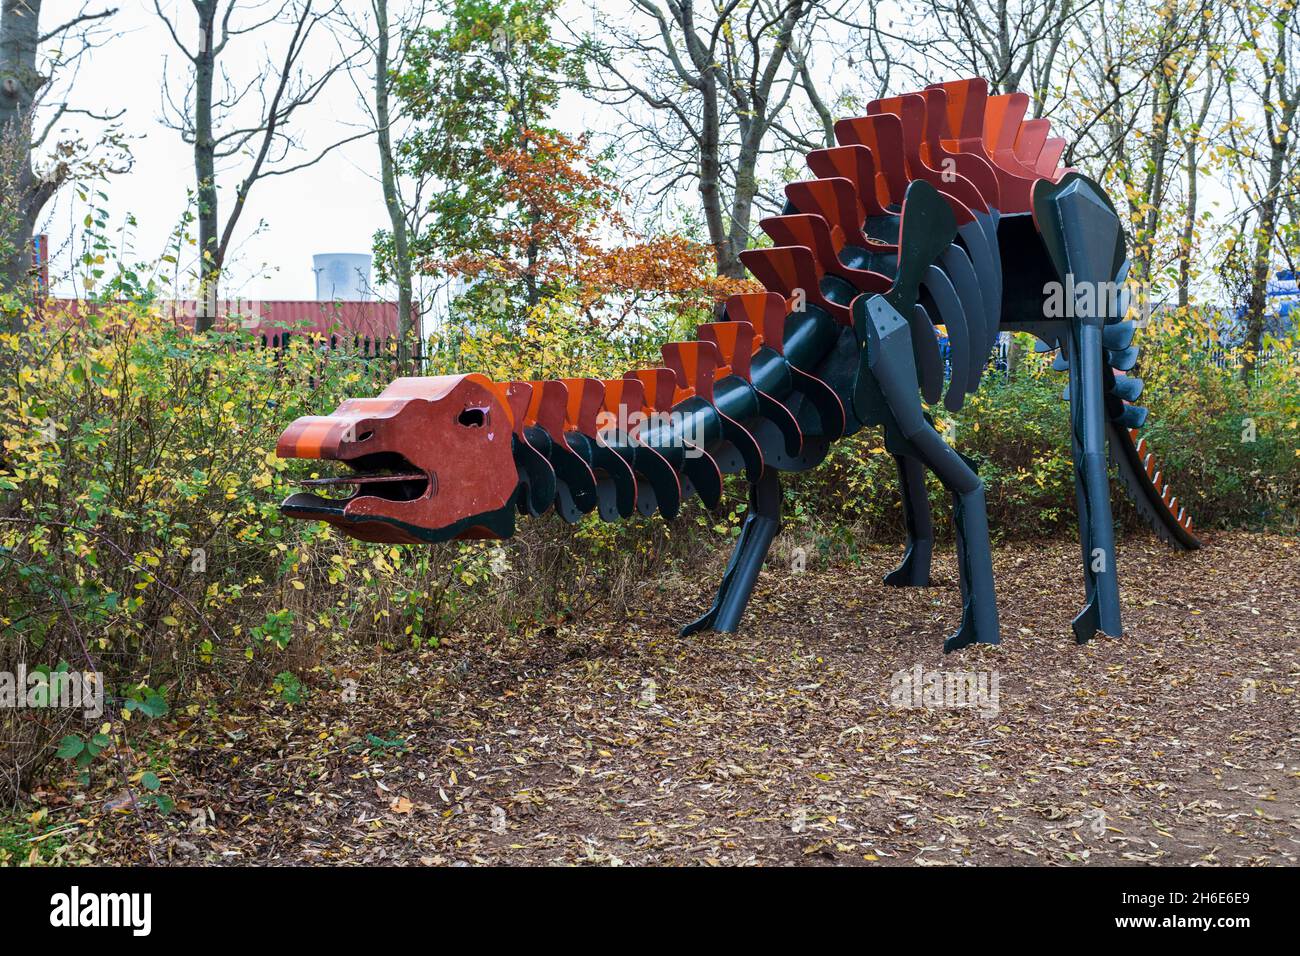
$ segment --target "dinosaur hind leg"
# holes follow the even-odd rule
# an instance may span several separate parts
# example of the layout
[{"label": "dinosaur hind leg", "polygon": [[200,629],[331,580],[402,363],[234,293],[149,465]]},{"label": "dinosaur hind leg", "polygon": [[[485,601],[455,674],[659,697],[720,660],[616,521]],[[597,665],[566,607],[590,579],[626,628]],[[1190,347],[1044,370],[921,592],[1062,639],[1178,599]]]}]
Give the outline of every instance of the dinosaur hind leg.
[{"label": "dinosaur hind leg", "polygon": [[907,534],[907,544],[901,563],[883,579],[885,584],[895,586],[927,586],[931,584],[930,574],[933,545],[933,526],[925,480],[925,464],[912,453],[895,452],[894,456],[898,470]]},{"label": "dinosaur hind leg", "polygon": [[778,472],[768,467],[750,487],[749,506],[739,536],[712,607],[702,616],[681,629],[680,637],[707,629],[728,633],[736,631],[770,546],[780,528],[782,492]]},{"label": "dinosaur hind leg", "polygon": [[958,559],[963,599],[963,614],[961,628],[944,642],[945,653],[975,643],[1000,643],[983,483],[968,462],[952,449],[927,420],[921,405],[907,322],[880,296],[874,296],[865,302],[870,370],[894,420],[888,427],[897,427],[904,438],[912,445],[921,461],[936,474],[953,496],[953,511],[958,540]]},{"label": "dinosaur hind leg", "polygon": [[1086,587],[1086,605],[1071,623],[1077,643],[1087,642],[1099,631],[1114,637],[1121,636],[1122,629],[1113,523],[1110,505],[1105,426],[1106,420],[1102,387],[1102,346],[1100,325],[1082,324],[1073,329],[1073,352],[1070,371],[1071,441],[1074,462],[1083,567]]},{"label": "dinosaur hind leg", "polygon": [[1107,370],[1105,344],[1107,323],[1117,319],[1108,292],[1121,272],[1124,247],[1119,218],[1097,185],[1076,176],[1056,187],[1038,185],[1035,194],[1035,214],[1054,264],[1065,288],[1075,290],[1070,322],[1069,351],[1071,426],[1087,603],[1072,625],[1078,642],[1089,640],[1099,631],[1118,638],[1122,631],[1114,533],[1109,494],[1105,393]]}]

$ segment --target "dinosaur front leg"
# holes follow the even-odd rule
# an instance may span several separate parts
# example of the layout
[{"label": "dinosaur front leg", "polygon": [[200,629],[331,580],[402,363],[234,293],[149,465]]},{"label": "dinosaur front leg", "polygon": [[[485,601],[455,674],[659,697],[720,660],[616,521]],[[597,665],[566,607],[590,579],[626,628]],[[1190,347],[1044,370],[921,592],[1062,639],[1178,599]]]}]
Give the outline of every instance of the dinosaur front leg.
[{"label": "dinosaur front leg", "polygon": [[1102,327],[1100,321],[1093,323],[1086,320],[1072,330],[1073,352],[1070,371],[1072,447],[1080,512],[1080,529],[1085,580],[1087,584],[1087,604],[1071,624],[1078,643],[1089,641],[1098,631],[1117,638],[1122,632],[1112,513],[1110,509],[1103,387]]},{"label": "dinosaur front leg", "polygon": [[1033,201],[1044,240],[1064,288],[1064,300],[1069,307],[1069,387],[1073,454],[1080,509],[1080,527],[1088,601],[1072,624],[1077,642],[1090,640],[1099,631],[1118,638],[1122,632],[1113,524],[1109,496],[1105,392],[1108,370],[1105,348],[1107,323],[1114,319],[1109,291],[1122,271],[1124,245],[1118,216],[1095,183],[1073,176],[1058,187],[1039,184]]},{"label": "dinosaur front leg", "polygon": [[898,567],[885,576],[883,583],[894,586],[929,586],[933,543],[933,526],[926,484],[924,463],[913,455],[897,452],[893,456],[897,466],[907,533],[907,544],[902,560]]},{"label": "dinosaur front leg", "polygon": [[945,653],[975,643],[1000,643],[983,483],[967,461],[949,446],[927,420],[921,404],[908,324],[881,296],[875,296],[855,304],[855,312],[865,310],[869,367],[899,432],[916,450],[918,457],[937,475],[952,495],[963,603],[962,627],[945,641]]},{"label": "dinosaur front leg", "polygon": [[706,629],[727,633],[736,631],[772,542],[780,528],[782,493],[778,472],[768,467],[750,487],[749,506],[738,538],[713,605],[704,615],[682,628],[679,635],[684,636]]}]

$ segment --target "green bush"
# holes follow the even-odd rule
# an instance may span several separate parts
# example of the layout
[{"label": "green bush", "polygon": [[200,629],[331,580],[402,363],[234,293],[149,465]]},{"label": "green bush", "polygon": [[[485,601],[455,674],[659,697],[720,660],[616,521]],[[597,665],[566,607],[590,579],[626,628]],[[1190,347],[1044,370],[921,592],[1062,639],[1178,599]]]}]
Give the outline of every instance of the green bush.
[{"label": "green bush", "polygon": [[[111,306],[84,320],[55,315],[5,339],[7,365],[0,402],[0,671],[62,666],[103,673],[113,714],[126,720],[133,688],[147,684],[169,701],[184,701],[199,681],[209,695],[270,688],[284,672],[308,673],[331,641],[352,640],[387,646],[434,643],[451,628],[529,628],[611,598],[634,602],[651,568],[674,567],[689,551],[686,535],[658,521],[603,526],[593,517],[573,529],[552,518],[524,523],[518,538],[500,545],[468,541],[438,548],[396,548],[344,539],[325,524],[285,519],[277,507],[299,478],[314,474],[313,463],[275,458],[274,443],[285,425],[300,415],[329,412],[347,396],[374,395],[395,375],[391,363],[341,351],[323,357],[304,338],[282,351],[254,347],[240,334],[192,335],[141,307]],[[21,790],[73,729],[67,712],[0,711],[0,790]],[[517,362],[525,349],[500,349]],[[696,511],[694,524],[715,524]]]},{"label": "green bush", "polygon": [[[657,518],[605,524],[592,516],[572,527],[553,517],[523,521],[511,542],[464,542],[430,549],[370,545],[340,537],[326,524],[285,520],[277,505],[315,466],[274,457],[280,430],[298,415],[326,413],[345,397],[377,394],[394,374],[391,363],[342,351],[323,356],[302,339],[281,352],[252,346],[237,334],[190,335],[142,307],[108,307],[84,321],[57,315],[3,339],[7,362],[0,370],[0,668],[93,669],[103,673],[111,703],[103,726],[80,727],[54,709],[0,712],[0,788],[21,791],[61,745],[84,772],[139,772],[111,763],[127,721],[251,693],[300,700],[332,642],[361,642],[377,648],[435,644],[449,632],[532,634],[591,608],[642,606],[669,576],[721,560],[738,530],[745,503],[743,483],[734,478],[718,515],[691,504],[672,526]],[[1200,526],[1295,527],[1300,468],[1296,447],[1300,381],[1294,356],[1268,363],[1248,392],[1230,370],[1209,365],[1172,332],[1147,330],[1143,338],[1150,441]],[[1011,377],[993,371],[960,415],[937,417],[962,452],[980,461],[995,536],[1074,535],[1076,523],[1064,378],[1031,352]],[[789,480],[786,537],[850,559],[871,540],[903,541],[894,462],[874,429],[838,444],[820,468]],[[430,372],[474,367],[502,380],[540,370],[552,376],[649,364],[670,323],[649,324],[635,336],[603,339],[559,309],[533,316],[518,332],[506,327],[457,340],[454,359],[437,350]],[[938,532],[949,535],[948,506],[938,482],[930,479]],[[1133,509],[1118,505],[1120,521],[1132,522]]]},{"label": "green bush", "polygon": [[1248,389],[1239,373],[1240,355],[1229,354],[1226,368],[1213,364],[1207,349],[1190,348],[1180,329],[1161,327],[1145,333],[1140,373],[1148,385],[1141,401],[1152,410],[1145,432],[1176,492],[1202,527],[1273,528],[1294,531],[1300,518],[1300,337],[1272,343],[1272,352],[1260,364]]},{"label": "green bush", "polygon": [[[1300,362],[1295,343],[1280,343],[1249,390],[1241,381],[1237,365],[1215,366],[1205,350],[1189,349],[1182,329],[1144,329],[1139,373],[1147,384],[1140,401],[1151,413],[1143,432],[1161,467],[1198,526],[1295,529],[1300,508],[1300,430]],[[1051,370],[1050,356],[1032,352],[1031,338],[1023,337],[1022,358],[1013,376],[990,368],[959,414],[935,410],[936,425],[950,435],[957,450],[975,460],[986,489],[991,532],[995,538],[1074,534],[1077,526],[1068,403],[1061,398],[1068,375]],[[835,445],[823,465],[794,479],[795,499],[790,520],[849,555],[861,541],[880,537],[903,541],[904,527],[893,457],[886,453],[880,429],[869,429]],[[928,483],[938,536],[950,538],[949,503],[940,483],[931,475]],[[1135,530],[1141,522],[1116,483],[1113,495],[1117,522]]]}]

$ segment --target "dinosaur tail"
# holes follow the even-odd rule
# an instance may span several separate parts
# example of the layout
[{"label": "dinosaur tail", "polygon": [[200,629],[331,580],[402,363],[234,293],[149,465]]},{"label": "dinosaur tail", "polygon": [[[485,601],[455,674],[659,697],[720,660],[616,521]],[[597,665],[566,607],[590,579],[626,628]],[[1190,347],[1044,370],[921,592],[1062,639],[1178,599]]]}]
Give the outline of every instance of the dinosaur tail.
[{"label": "dinosaur tail", "polygon": [[[1103,331],[1105,364],[1103,379],[1108,457],[1117,470],[1120,481],[1138,513],[1162,541],[1176,550],[1196,550],[1202,543],[1193,533],[1193,521],[1184,504],[1173,490],[1168,477],[1159,464],[1151,443],[1140,434],[1149,423],[1149,410],[1137,402],[1144,389],[1143,381],[1131,372],[1137,362],[1139,347],[1132,342],[1137,323],[1123,318],[1111,321]],[[1120,317],[1127,313],[1128,297],[1125,293],[1117,313]],[[1125,276],[1122,271],[1117,281],[1122,282]]]},{"label": "dinosaur tail", "polygon": [[[1126,286],[1130,265],[1127,258],[1123,233],[1116,236],[1113,264],[1099,274],[1114,277],[1107,284],[1117,298],[1106,311],[1100,338],[1102,393],[1107,454],[1138,513],[1168,545],[1178,550],[1195,550],[1202,544],[1192,531],[1193,520],[1160,467],[1149,442],[1139,434],[1149,421],[1148,408],[1136,404],[1144,389],[1144,382],[1131,372],[1137,363],[1139,348],[1134,342],[1137,323],[1127,318],[1132,295]],[[1073,269],[1060,242],[1064,237],[1058,211],[1054,212],[1048,199],[1058,197],[1082,185],[1089,194],[1106,207],[1117,224],[1120,216],[1106,193],[1072,171],[1056,185],[1041,183],[1036,187],[1036,215],[1040,226],[1047,225],[1043,238],[1062,278]],[[1077,370],[1071,366],[1080,359],[1063,349],[1052,366],[1058,371],[1070,371],[1073,385]],[[1045,342],[1042,348],[1050,350],[1053,343]],[[1070,387],[1063,397],[1070,399]]]},{"label": "dinosaur tail", "polygon": [[1117,468],[1121,483],[1141,516],[1164,542],[1176,550],[1196,550],[1202,545],[1194,533],[1192,518],[1164,475],[1147,440],[1141,437],[1139,427],[1126,428],[1122,421],[1109,421],[1107,427],[1110,458]]},{"label": "dinosaur tail", "polygon": [[[1116,468],[1121,483],[1140,516],[1167,545],[1176,550],[1194,550],[1201,547],[1201,541],[1193,532],[1193,520],[1159,463],[1151,443],[1140,434],[1150,421],[1148,409],[1135,403],[1143,391],[1143,380],[1130,373],[1136,361],[1138,348],[1130,343],[1134,324],[1128,320],[1109,325],[1105,331],[1112,344],[1124,344],[1124,348],[1105,348],[1107,366],[1103,374],[1107,418],[1105,430],[1110,461]],[[1070,370],[1070,358],[1061,353],[1052,367],[1059,371]]]},{"label": "dinosaur tail", "polygon": [[[1106,428],[1108,452],[1128,496],[1143,519],[1165,543],[1176,550],[1196,550],[1202,545],[1192,531],[1192,517],[1171,487],[1149,443],[1140,433],[1149,421],[1148,409],[1135,403],[1143,392],[1143,381],[1131,372],[1137,361],[1139,347],[1133,343],[1136,323],[1123,317],[1128,313],[1129,297],[1127,289],[1121,296],[1116,319],[1105,328],[1103,338],[1106,369],[1103,373],[1107,419]],[[1117,274],[1117,283],[1122,285],[1127,276],[1127,264]]]}]

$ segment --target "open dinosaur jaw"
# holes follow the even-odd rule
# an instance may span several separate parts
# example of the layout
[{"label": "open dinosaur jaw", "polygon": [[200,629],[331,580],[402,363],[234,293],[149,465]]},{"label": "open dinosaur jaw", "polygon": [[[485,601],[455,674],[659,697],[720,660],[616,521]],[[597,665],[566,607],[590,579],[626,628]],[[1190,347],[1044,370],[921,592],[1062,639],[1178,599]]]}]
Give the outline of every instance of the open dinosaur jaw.
[{"label": "open dinosaur jaw", "polygon": [[[385,502],[416,502],[438,493],[436,475],[415,465],[396,452],[382,452],[349,459],[323,459],[329,461],[336,461],[344,467],[338,474],[299,480],[299,484],[309,490],[291,496],[282,506],[282,511],[294,517],[308,516],[293,514],[295,510],[309,511],[312,516],[335,514],[341,517],[357,513],[354,504],[364,499],[378,499]],[[345,492],[340,497],[333,492]]]},{"label": "open dinosaur jaw", "polygon": [[[316,509],[342,507],[345,513],[348,505],[361,498],[374,498],[390,502],[413,502],[437,494],[437,480],[435,474],[414,464],[397,452],[380,452],[349,459],[324,459],[340,461],[344,468],[339,474],[300,480],[299,485],[311,490],[291,497],[317,500]],[[349,492],[343,497],[334,497],[329,494],[335,490]]]},{"label": "open dinosaur jaw", "polygon": [[386,515],[373,514],[355,516],[347,513],[346,503],[355,499],[327,499],[311,493],[300,492],[289,496],[281,505],[281,512],[289,517],[307,520],[324,520],[349,536],[366,542],[401,544],[435,544],[468,539],[507,539],[513,536],[515,529],[514,519],[517,509],[514,497],[506,506],[494,511],[468,516],[446,527],[428,528]]},{"label": "open dinosaur jaw", "polygon": [[281,512],[288,517],[305,520],[324,520],[352,537],[367,541],[405,543],[421,541],[413,525],[373,514],[399,503],[418,503],[436,493],[436,476],[416,467],[400,455],[387,454],[340,462],[347,469],[339,474],[302,480],[298,483],[306,489],[291,495],[281,503]]},{"label": "open dinosaur jaw", "polygon": [[[503,508],[481,514],[473,514],[443,527],[430,527],[422,518],[438,491],[437,474],[419,468],[394,452],[341,462],[350,470],[338,475],[305,479],[298,483],[311,490],[294,493],[281,503],[281,512],[290,518],[326,521],[351,537],[368,542],[412,544],[432,544],[458,539],[480,538],[499,539],[514,535],[514,499]],[[336,490],[349,492],[340,496],[329,495]]]}]

